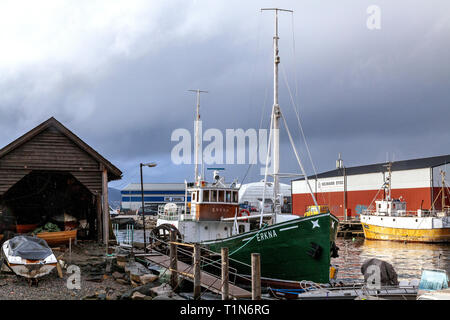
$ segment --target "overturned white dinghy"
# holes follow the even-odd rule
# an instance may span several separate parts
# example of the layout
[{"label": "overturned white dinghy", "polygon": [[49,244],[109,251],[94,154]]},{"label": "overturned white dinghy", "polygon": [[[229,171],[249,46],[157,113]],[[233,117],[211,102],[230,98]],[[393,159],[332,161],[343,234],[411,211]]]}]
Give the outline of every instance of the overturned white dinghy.
[{"label": "overturned white dinghy", "polygon": [[35,237],[21,235],[6,241],[5,242],[2,247],[2,253],[4,261],[7,265],[15,274],[31,279],[36,279],[50,273],[57,264],[57,260],[51,249],[45,240]]}]

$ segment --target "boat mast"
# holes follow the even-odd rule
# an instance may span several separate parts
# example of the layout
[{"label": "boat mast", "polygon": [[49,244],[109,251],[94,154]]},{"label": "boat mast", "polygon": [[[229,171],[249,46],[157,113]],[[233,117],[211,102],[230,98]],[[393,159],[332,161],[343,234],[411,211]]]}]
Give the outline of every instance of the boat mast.
[{"label": "boat mast", "polygon": [[445,173],[442,169],[440,172],[442,181],[442,185],[441,189],[442,197],[441,195],[442,205],[441,210],[444,211],[445,203]]},{"label": "boat mast", "polygon": [[[187,91],[195,92],[197,95],[196,115],[195,120],[195,152],[195,161],[194,159],[195,167],[195,178],[194,180],[196,185],[199,180],[198,165],[198,155],[200,147],[200,135],[199,131],[200,117],[199,108],[200,110],[200,93],[208,93],[208,91],[203,91],[199,89],[195,89],[197,90],[189,90]],[[203,152],[202,154],[202,165],[203,163]]]},{"label": "boat mast", "polygon": [[280,107],[278,101],[278,66],[280,62],[278,43],[279,38],[278,35],[278,11],[293,12],[292,10],[281,9],[277,8],[268,8],[264,9],[261,9],[261,11],[275,11],[275,33],[273,39],[274,68],[274,81],[273,85],[274,95],[273,97],[274,101],[272,111],[273,135],[273,177],[274,185],[273,189],[274,205],[274,216],[281,213],[281,205],[279,197],[279,193],[280,189],[279,184],[279,121],[281,116],[281,112]]},{"label": "boat mast", "polygon": [[386,166],[388,170],[387,185],[387,196],[386,193],[386,185],[385,188],[385,197],[387,201],[391,200],[391,170],[392,164],[390,161]]}]

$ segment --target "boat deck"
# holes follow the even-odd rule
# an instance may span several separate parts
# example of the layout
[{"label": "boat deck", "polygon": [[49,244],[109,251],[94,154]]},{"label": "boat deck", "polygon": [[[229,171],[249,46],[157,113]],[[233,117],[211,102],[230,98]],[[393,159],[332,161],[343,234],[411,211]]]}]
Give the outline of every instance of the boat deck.
[{"label": "boat deck", "polygon": [[[215,293],[220,294],[222,285],[221,282],[221,278],[218,277],[210,273],[208,273],[202,270],[201,273],[201,286]],[[170,265],[170,257],[162,254],[155,253],[144,258],[152,263],[156,264],[162,267],[169,269]],[[177,261],[177,268],[179,277],[193,282],[193,278],[189,275],[193,273],[193,266],[180,261]],[[251,292],[248,291],[230,283],[229,286],[229,293],[230,297],[235,298],[251,298]]]}]

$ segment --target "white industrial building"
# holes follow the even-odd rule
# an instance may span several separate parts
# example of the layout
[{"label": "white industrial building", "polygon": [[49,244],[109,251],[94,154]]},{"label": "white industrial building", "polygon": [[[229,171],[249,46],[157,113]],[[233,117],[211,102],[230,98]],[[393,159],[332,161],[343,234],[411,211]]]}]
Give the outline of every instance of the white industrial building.
[{"label": "white industrial building", "polygon": [[[387,162],[346,168],[342,167],[313,176],[308,177],[309,184],[319,204],[327,205],[332,213],[339,218],[344,219],[358,218],[362,211],[373,205],[375,199],[381,199],[384,194],[382,188],[386,180],[387,172]],[[450,155],[397,161],[392,163],[392,177],[391,186],[393,198],[400,198],[407,203],[407,210],[428,209],[436,208],[441,210],[441,171],[448,172],[450,160]],[[304,178],[292,181],[292,193],[293,213],[302,216],[307,207],[314,204],[307,184]],[[450,201],[446,195],[445,200],[446,205],[450,205]]]},{"label": "white industrial building", "polygon": [[[256,182],[245,184],[240,187],[239,194],[239,203],[243,203],[248,202],[248,204],[259,208],[259,201],[263,199],[264,185],[264,181],[259,181],[261,182]],[[284,198],[291,196],[291,186],[286,184],[280,184],[280,192]],[[267,181],[265,191],[265,199],[273,199],[273,183]]]}]

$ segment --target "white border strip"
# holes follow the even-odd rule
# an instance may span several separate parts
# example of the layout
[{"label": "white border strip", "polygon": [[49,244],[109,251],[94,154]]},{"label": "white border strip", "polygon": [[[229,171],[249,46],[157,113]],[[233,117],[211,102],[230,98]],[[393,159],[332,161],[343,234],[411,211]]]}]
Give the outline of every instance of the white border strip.
[{"label": "white border strip", "polygon": [[298,228],[298,225],[294,225],[296,226],[286,227],[288,228],[282,228],[278,230],[280,231],[284,231],[292,229]]}]

